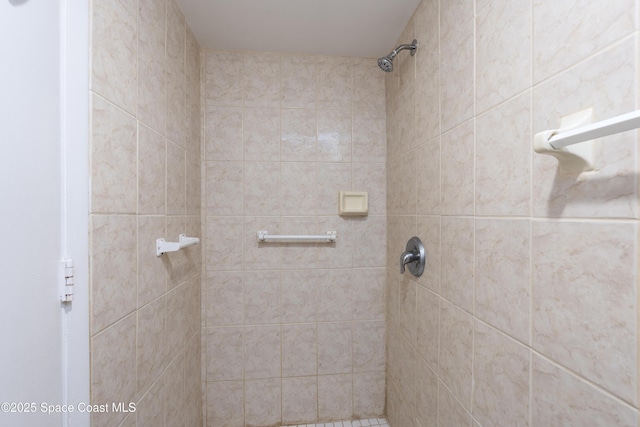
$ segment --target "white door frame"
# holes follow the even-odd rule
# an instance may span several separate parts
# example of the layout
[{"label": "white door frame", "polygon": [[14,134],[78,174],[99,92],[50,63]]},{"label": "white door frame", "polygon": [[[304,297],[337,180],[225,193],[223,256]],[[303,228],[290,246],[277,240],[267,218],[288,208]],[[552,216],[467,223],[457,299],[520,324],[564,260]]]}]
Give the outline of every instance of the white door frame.
[{"label": "white door frame", "polygon": [[[61,304],[63,367],[62,371],[63,403],[77,408],[79,403],[90,403],[89,271],[89,234],[88,230],[89,214],[89,18],[89,1],[60,0],[60,41],[61,63],[60,83],[61,121],[60,126],[63,208],[61,253],[64,259],[74,259],[74,298],[71,304]],[[90,414],[75,411],[63,415],[63,426],[68,427],[90,426]]]}]

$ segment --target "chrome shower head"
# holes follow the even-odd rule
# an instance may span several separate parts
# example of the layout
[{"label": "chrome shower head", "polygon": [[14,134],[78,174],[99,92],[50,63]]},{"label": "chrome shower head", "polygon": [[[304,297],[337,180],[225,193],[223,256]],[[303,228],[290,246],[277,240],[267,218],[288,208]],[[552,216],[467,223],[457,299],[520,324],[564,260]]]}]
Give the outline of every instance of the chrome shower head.
[{"label": "chrome shower head", "polygon": [[378,65],[383,71],[387,72],[391,72],[393,69],[393,60],[394,59],[387,56],[378,59]]},{"label": "chrome shower head", "polygon": [[418,45],[416,38],[410,45],[406,44],[401,45],[394,49],[388,56],[382,57],[378,59],[378,65],[383,71],[387,72],[391,72],[393,69],[393,60],[397,55],[401,51],[407,49],[411,49],[411,56],[414,56]]}]

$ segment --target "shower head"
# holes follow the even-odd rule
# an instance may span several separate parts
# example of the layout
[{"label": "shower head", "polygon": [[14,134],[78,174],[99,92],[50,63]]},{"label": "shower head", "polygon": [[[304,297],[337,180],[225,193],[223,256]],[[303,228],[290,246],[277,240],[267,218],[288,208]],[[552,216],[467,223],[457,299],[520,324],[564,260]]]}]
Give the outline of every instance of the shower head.
[{"label": "shower head", "polygon": [[378,65],[383,71],[387,72],[391,72],[393,69],[393,60],[397,55],[401,51],[407,49],[411,49],[411,56],[415,55],[418,44],[415,38],[411,44],[404,44],[397,47],[388,55],[384,57],[378,58]]},{"label": "shower head", "polygon": [[378,65],[383,71],[387,72],[391,72],[393,69],[393,60],[394,59],[387,56],[378,59]]}]

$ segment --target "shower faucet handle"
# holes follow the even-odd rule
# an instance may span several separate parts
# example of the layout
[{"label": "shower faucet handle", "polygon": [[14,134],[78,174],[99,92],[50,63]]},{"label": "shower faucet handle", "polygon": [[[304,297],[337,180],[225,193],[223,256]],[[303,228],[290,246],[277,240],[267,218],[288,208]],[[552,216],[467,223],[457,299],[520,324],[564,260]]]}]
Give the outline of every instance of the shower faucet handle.
[{"label": "shower faucet handle", "polygon": [[408,265],[409,270],[414,276],[419,277],[421,276],[424,270],[425,262],[425,251],[424,246],[418,237],[414,236],[407,243],[405,251],[400,258],[400,273],[404,275],[405,269],[405,265]]}]

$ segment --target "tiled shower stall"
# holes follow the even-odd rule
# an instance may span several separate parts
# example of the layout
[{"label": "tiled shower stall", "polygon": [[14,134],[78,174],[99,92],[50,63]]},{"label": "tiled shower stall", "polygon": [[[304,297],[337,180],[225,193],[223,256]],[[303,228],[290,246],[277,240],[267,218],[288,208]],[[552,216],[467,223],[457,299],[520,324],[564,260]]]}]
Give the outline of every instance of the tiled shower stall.
[{"label": "tiled shower stall", "polygon": [[[558,126],[560,117],[592,106],[596,121],[637,109],[638,7],[636,0],[563,2],[551,1],[423,0],[398,42],[419,41],[417,55],[399,54],[393,73],[383,73],[370,58],[210,50],[200,48],[175,0],[93,0],[91,18],[91,402],[137,402],[135,414],[93,414],[94,426],[279,426],[370,419],[396,427],[522,425],[637,425],[637,137],[634,131],[611,137],[597,147],[597,172],[574,177],[557,173],[556,160],[532,153],[532,134]],[[422,278],[399,274],[398,260],[407,240],[416,234],[426,243],[427,265]],[[257,230],[286,234],[339,233],[336,244],[258,244]],[[343,189],[369,192],[369,215],[362,217],[338,217],[337,194]],[[181,234],[200,237],[202,244],[156,258],[154,239],[174,240]]]}]

